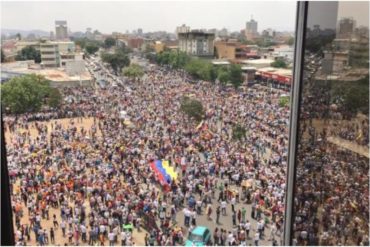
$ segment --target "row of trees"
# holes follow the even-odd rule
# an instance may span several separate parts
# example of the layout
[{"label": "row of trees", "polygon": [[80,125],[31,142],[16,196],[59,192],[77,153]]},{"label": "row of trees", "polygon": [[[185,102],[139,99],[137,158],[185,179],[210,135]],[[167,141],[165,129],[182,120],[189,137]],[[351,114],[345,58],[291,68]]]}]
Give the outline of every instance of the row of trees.
[{"label": "row of trees", "polygon": [[18,114],[30,112],[36,112],[40,110],[43,105],[55,108],[59,106],[62,101],[62,97],[58,89],[51,87],[49,82],[43,76],[32,74],[26,75],[20,77],[16,77],[1,85],[1,99],[2,107],[8,111],[14,114]]},{"label": "row of trees", "polygon": [[183,52],[175,51],[164,51],[158,54],[151,53],[147,54],[147,58],[152,62],[155,62],[161,65],[167,65],[175,69],[183,69],[190,74],[193,78],[203,80],[214,82],[218,81],[225,85],[230,83],[236,88],[240,86],[243,82],[243,79],[241,67],[238,65],[234,64],[227,67],[220,67],[214,65],[208,61],[201,59],[192,58]]}]

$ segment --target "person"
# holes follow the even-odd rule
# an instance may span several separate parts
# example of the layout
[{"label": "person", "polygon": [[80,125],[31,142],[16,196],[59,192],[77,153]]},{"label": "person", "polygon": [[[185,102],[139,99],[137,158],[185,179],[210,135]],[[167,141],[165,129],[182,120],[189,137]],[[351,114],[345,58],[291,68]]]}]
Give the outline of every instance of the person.
[{"label": "person", "polygon": [[254,245],[257,246],[259,245],[260,235],[260,234],[257,230],[254,236]]},{"label": "person", "polygon": [[52,244],[56,243],[55,242],[54,230],[52,226],[50,229],[50,239]]},{"label": "person", "polygon": [[249,239],[249,235],[251,227],[251,224],[248,219],[245,224],[245,227],[247,239]]},{"label": "person", "polygon": [[111,230],[108,235],[109,243],[110,246],[114,246],[115,235],[114,234]]},{"label": "person", "polygon": [[223,199],[221,202],[221,211],[224,216],[226,215],[226,210],[227,202]]},{"label": "person", "polygon": [[63,237],[67,236],[66,235],[66,224],[64,220],[62,220],[60,226],[62,230]]},{"label": "person", "polygon": [[220,206],[217,206],[216,213],[216,224],[219,224],[220,212],[221,214]]},{"label": "person", "polygon": [[238,225],[236,223],[236,215],[235,211],[233,211],[232,216],[232,225],[234,226]]},{"label": "person", "polygon": [[126,237],[126,233],[127,232],[123,231],[121,233],[121,246],[125,246],[126,244],[126,239],[127,235]]}]

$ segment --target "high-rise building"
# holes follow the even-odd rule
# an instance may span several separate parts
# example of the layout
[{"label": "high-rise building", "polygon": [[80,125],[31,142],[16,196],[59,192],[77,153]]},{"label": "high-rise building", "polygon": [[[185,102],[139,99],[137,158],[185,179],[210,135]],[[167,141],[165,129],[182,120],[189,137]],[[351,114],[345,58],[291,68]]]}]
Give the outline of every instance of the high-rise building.
[{"label": "high-rise building", "polygon": [[356,23],[355,22],[352,18],[344,18],[339,21],[339,30],[337,36],[338,38],[347,39],[351,38],[355,28]]},{"label": "high-rise building", "polygon": [[252,17],[251,20],[246,23],[246,27],[245,34],[247,39],[255,39],[258,35],[258,24]]},{"label": "high-rise building", "polygon": [[68,33],[67,22],[65,21],[55,21],[55,27],[56,39],[59,40],[63,40],[68,39]]},{"label": "high-rise building", "polygon": [[185,52],[190,55],[199,56],[213,56],[214,52],[214,44],[215,34],[211,33],[203,32],[196,30],[192,30],[191,32],[179,33],[178,32],[179,45],[179,49],[184,52]]}]

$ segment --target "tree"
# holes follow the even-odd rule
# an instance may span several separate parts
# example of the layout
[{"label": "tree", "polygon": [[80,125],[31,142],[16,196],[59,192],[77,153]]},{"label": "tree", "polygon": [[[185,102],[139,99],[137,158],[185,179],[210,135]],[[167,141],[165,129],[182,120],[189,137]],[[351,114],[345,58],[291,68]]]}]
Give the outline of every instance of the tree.
[{"label": "tree", "polygon": [[135,64],[130,65],[130,66],[123,69],[123,74],[128,77],[130,77],[136,80],[138,78],[142,77],[144,75],[144,71],[142,67],[136,64]]},{"label": "tree", "polygon": [[105,39],[104,42],[104,46],[107,48],[109,48],[116,45],[116,39],[112,38],[113,37],[109,37]]},{"label": "tree", "polygon": [[211,81],[212,77],[212,76],[211,72],[213,68],[211,63],[198,59],[192,59],[191,61],[186,64],[185,69],[188,73],[194,77],[194,78],[209,81]]},{"label": "tree", "polygon": [[295,40],[294,37],[293,37],[289,38],[289,40],[287,42],[288,45],[291,46],[293,45]]},{"label": "tree", "polygon": [[92,54],[96,53],[99,49],[99,47],[95,44],[91,43],[87,43],[89,44],[86,44],[85,49],[87,52],[87,53],[91,55]]},{"label": "tree", "polygon": [[287,66],[286,62],[282,59],[277,59],[277,60],[273,62],[270,64],[272,67],[279,68],[287,68]]},{"label": "tree", "polygon": [[36,64],[41,62],[41,55],[40,51],[36,50],[34,47],[30,46],[25,46],[27,47],[22,48],[20,52],[17,55],[15,59],[18,61],[30,60],[34,60]]},{"label": "tree", "polygon": [[218,78],[218,79],[222,84],[226,85],[229,81],[230,80],[229,73],[226,71],[220,71],[217,78]]},{"label": "tree", "polygon": [[239,124],[238,124],[234,126],[232,130],[232,138],[235,140],[239,140],[239,141],[246,136],[246,129]]},{"label": "tree", "polygon": [[282,107],[286,107],[289,103],[289,97],[287,96],[281,96],[279,99],[279,106]]},{"label": "tree", "polygon": [[47,103],[50,107],[55,108],[59,107],[62,101],[62,96],[58,89],[56,88],[50,88],[50,89],[47,95]]},{"label": "tree", "polygon": [[186,96],[181,99],[181,103],[180,110],[186,114],[187,114],[189,118],[193,118],[194,119],[198,122],[200,122],[204,117],[205,112],[204,111],[203,106],[201,102],[197,100],[189,98],[189,97]]},{"label": "tree", "polygon": [[1,51],[1,62],[2,64],[5,60],[5,55],[2,48]]},{"label": "tree", "polygon": [[16,36],[17,39],[20,40],[22,39],[22,37],[20,33],[17,33]]},{"label": "tree", "polygon": [[[20,113],[33,112],[39,111],[48,95],[51,100],[51,97],[56,95],[52,88],[50,86],[48,81],[44,77],[32,74],[13,78],[7,82],[1,85],[1,100],[2,106],[6,109],[8,108],[11,113],[20,114]],[[55,102],[51,103],[54,104]]]},{"label": "tree", "polygon": [[110,65],[116,74],[119,72],[117,71],[121,71],[123,67],[127,66],[130,64],[130,60],[128,56],[120,49],[116,49],[115,53],[113,54],[107,53],[103,53],[101,57],[102,57],[102,61],[110,64]]},{"label": "tree", "polygon": [[236,64],[232,64],[229,69],[229,78],[232,85],[236,88],[237,88],[242,84],[244,80],[243,78],[241,66]]}]

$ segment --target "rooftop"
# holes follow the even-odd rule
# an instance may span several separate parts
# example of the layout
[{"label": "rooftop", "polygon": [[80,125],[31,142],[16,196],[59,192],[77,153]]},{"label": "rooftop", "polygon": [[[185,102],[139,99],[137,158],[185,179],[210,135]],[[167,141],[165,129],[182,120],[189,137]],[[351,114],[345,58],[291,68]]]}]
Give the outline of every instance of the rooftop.
[{"label": "rooftop", "polygon": [[66,73],[65,69],[61,68],[54,68],[42,69],[39,64],[35,64],[32,60],[30,61],[20,61],[8,63],[2,63],[0,67],[2,73],[7,73],[20,74],[35,74],[44,76],[47,79],[51,81],[57,82],[74,81],[83,80],[83,81],[92,79],[90,73],[86,70],[82,73],[80,79],[80,75],[71,76]]}]

